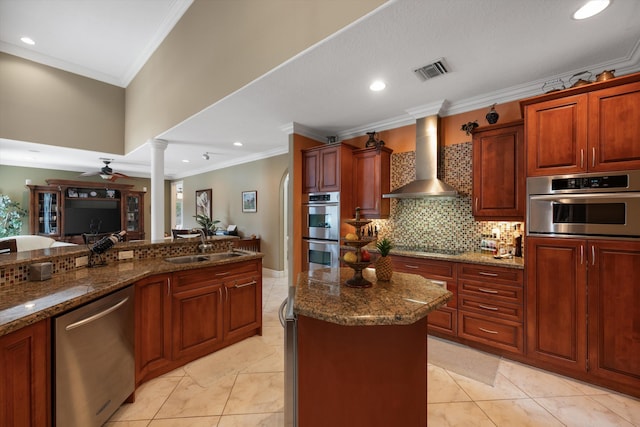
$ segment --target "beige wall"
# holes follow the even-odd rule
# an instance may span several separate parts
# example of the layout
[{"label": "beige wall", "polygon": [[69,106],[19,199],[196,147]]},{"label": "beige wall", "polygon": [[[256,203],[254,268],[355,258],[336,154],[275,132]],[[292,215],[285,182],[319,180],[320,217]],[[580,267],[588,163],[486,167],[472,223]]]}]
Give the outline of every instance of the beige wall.
[{"label": "beige wall", "polygon": [[129,152],[193,115],[246,85],[301,52],[383,4],[384,0],[333,0],[311,1],[275,0],[244,0],[222,1],[196,0],[127,88],[126,95],[126,119],[125,152]]},{"label": "beige wall", "polygon": [[125,90],[121,88],[33,62],[0,52],[0,137],[15,140],[118,154],[124,154],[124,114]]},{"label": "beige wall", "polygon": [[[34,168],[20,167],[0,165],[0,194],[4,194],[9,195],[12,201],[17,201],[25,209],[29,209],[29,193],[28,189],[25,185],[25,180],[30,179],[33,185],[46,185],[46,179],[77,180],[87,182],[105,182],[98,177],[88,177],[78,178],[79,173],[75,172]],[[119,180],[118,183],[129,184],[134,185],[133,190],[142,191],[144,187],[150,188],[150,180],[143,178],[131,178],[133,179]],[[145,231],[147,234],[147,238],[150,237],[150,191],[145,196]],[[30,234],[28,218],[23,219],[22,234]]]},{"label": "beige wall", "polygon": [[[284,224],[282,215],[283,195],[280,184],[288,171],[288,153],[265,159],[201,174],[183,179],[184,225],[189,228],[198,226],[195,220],[195,190],[212,189],[212,217],[221,221],[223,225],[236,224],[241,236],[247,237],[253,234],[261,238],[261,250],[264,254],[263,267],[279,271],[284,270],[283,247]],[[257,213],[242,213],[241,192],[257,190]]]}]

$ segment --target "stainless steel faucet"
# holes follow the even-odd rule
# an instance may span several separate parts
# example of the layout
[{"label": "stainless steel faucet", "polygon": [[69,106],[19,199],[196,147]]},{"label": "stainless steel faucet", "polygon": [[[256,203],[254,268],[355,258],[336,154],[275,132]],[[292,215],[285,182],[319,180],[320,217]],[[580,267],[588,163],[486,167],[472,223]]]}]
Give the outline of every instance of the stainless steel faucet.
[{"label": "stainless steel faucet", "polygon": [[202,253],[203,253],[207,252],[205,251],[212,248],[212,244],[206,244],[205,239],[205,233],[203,229],[199,228],[193,228],[192,231],[196,231],[200,233],[201,241],[202,242],[198,247]]}]

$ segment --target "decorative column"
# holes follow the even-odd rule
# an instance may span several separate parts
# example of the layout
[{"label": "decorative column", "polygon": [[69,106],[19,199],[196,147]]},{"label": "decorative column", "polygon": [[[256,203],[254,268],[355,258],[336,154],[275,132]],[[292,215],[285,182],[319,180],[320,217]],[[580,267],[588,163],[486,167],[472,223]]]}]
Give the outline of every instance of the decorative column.
[{"label": "decorative column", "polygon": [[153,139],[148,141],[151,147],[151,242],[164,240],[164,154],[169,142],[163,140]]}]

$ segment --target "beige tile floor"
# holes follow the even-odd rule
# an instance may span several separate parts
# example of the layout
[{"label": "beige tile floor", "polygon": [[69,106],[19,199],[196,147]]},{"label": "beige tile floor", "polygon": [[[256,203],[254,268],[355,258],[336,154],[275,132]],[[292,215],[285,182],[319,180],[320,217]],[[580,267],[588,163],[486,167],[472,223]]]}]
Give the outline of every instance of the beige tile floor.
[{"label": "beige tile floor", "polygon": [[[264,277],[263,282],[263,336],[251,338],[191,363],[166,375],[143,384],[136,393],[136,403],[123,405],[107,423],[108,427],[277,427],[283,426],[283,330],[279,323],[277,309],[287,294],[287,279]],[[507,427],[529,426],[533,427],[562,426],[579,427],[640,426],[640,400],[502,359],[493,388],[487,385],[432,365],[428,366],[428,427],[470,426]]]}]

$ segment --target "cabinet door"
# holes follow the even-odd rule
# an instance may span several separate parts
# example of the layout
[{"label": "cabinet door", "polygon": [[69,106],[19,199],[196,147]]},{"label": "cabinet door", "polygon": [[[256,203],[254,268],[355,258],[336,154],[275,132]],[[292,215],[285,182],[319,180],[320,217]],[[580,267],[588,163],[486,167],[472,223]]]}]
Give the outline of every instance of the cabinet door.
[{"label": "cabinet door", "polygon": [[640,82],[596,91],[589,94],[589,171],[606,171],[636,169],[640,168],[640,144],[637,139],[640,134]]},{"label": "cabinet door", "polygon": [[174,361],[185,357],[191,359],[205,355],[222,347],[223,341],[222,292],[222,284],[204,287],[173,294],[172,311],[172,353]]},{"label": "cabinet door", "polygon": [[144,380],[155,376],[154,373],[168,365],[171,360],[171,296],[169,283],[170,275],[158,275],[138,281],[135,286],[135,329],[136,349],[135,353],[136,365],[136,384],[140,384]]},{"label": "cabinet door", "polygon": [[587,168],[587,94],[581,94],[529,105],[525,108],[525,125],[527,156],[527,176],[540,176],[558,174],[585,172]]},{"label": "cabinet door", "polygon": [[262,291],[261,277],[254,275],[245,275],[247,276],[237,277],[230,281],[225,282],[224,325],[225,340],[233,340],[251,334],[257,330],[261,334],[262,320]]},{"label": "cabinet door", "polygon": [[14,332],[0,337],[0,399],[0,426],[30,426],[37,427],[50,425],[50,341],[49,320],[44,320]]},{"label": "cabinet door", "polygon": [[303,176],[303,193],[319,192],[320,169],[319,171],[319,151],[314,149],[314,150],[305,151],[302,153],[303,161],[303,166],[302,170]]},{"label": "cabinet door", "polygon": [[334,191],[341,191],[340,183],[341,184],[340,178],[341,176],[340,149],[340,145],[336,146],[328,147],[320,150],[319,155],[320,181],[319,179],[319,191],[325,192]]},{"label": "cabinet door", "polygon": [[388,218],[390,211],[390,199],[383,199],[381,195],[390,192],[390,150],[384,148],[379,151],[374,148],[358,150],[353,153],[353,206],[361,208],[360,214],[366,218]]},{"label": "cabinet door", "polygon": [[122,223],[122,229],[127,231],[126,240],[133,240],[144,239],[144,192],[128,192],[124,197]]},{"label": "cabinet door", "polygon": [[640,276],[640,243],[636,242],[608,241],[589,241],[589,368],[593,374],[625,384],[633,386],[640,390],[640,288],[637,281]]},{"label": "cabinet door", "polygon": [[56,239],[61,236],[62,218],[61,195],[60,191],[32,190],[31,197],[31,217],[30,221],[33,234],[43,235]]},{"label": "cabinet door", "polygon": [[583,372],[586,370],[586,261],[586,240],[554,238],[538,238],[528,237],[527,242],[527,351],[529,357],[561,367]]},{"label": "cabinet door", "polygon": [[477,219],[488,220],[524,220],[525,208],[524,136],[524,129],[522,121],[512,126],[491,128],[473,133],[473,214]]}]

